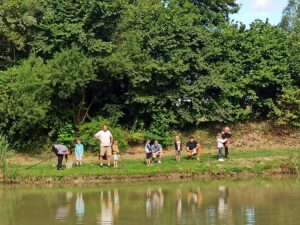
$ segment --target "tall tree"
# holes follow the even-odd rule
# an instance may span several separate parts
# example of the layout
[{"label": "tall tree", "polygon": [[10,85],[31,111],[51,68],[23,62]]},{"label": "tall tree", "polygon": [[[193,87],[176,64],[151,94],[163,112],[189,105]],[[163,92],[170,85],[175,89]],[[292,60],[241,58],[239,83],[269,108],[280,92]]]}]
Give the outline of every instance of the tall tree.
[{"label": "tall tree", "polygon": [[283,13],[280,25],[283,29],[288,30],[292,29],[297,25],[295,24],[300,23],[300,0],[289,0],[288,4],[284,10]]}]

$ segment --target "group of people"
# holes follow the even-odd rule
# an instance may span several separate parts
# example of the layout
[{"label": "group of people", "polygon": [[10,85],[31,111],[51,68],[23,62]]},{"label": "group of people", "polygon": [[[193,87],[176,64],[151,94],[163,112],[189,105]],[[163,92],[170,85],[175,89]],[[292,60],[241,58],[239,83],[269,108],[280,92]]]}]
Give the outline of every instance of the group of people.
[{"label": "group of people", "polygon": [[[117,140],[114,139],[111,132],[109,130],[107,125],[104,125],[102,129],[93,136],[100,141],[100,155],[99,153],[100,166],[103,167],[103,160],[106,159],[107,161],[107,166],[110,168],[112,156],[113,160],[114,167],[119,167],[119,149]],[[154,161],[157,161],[160,165],[162,159],[163,153],[163,149],[158,140],[154,140],[151,146],[151,140],[147,139],[145,144],[146,162],[146,166],[152,166]],[[225,127],[222,133],[218,133],[217,137],[218,157],[218,161],[224,161],[222,154],[223,148],[225,151],[225,158],[228,158],[229,151],[228,144],[231,140],[231,132],[229,127]],[[186,153],[187,159],[192,159],[195,155],[198,162],[200,159],[201,149],[201,145],[195,140],[193,136],[190,136],[188,141],[185,146]],[[68,159],[68,155],[72,153],[65,145],[61,144],[54,144],[52,148],[58,159],[57,167],[58,171],[62,169],[63,158]],[[76,141],[75,149],[76,165],[78,166],[82,166],[82,162],[84,150],[84,146],[78,138]],[[179,136],[175,136],[174,145],[176,161],[179,162],[181,159],[181,153],[184,149],[183,144]]]}]

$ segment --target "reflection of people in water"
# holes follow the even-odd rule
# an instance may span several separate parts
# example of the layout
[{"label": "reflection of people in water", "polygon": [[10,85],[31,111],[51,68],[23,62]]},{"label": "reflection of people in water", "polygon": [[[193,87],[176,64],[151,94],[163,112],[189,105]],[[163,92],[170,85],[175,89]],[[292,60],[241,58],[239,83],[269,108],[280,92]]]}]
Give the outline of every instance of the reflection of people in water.
[{"label": "reflection of people in water", "polygon": [[228,203],[229,193],[228,188],[224,186],[220,186],[219,189],[219,198],[218,209],[219,217],[222,218],[226,217],[228,213]]},{"label": "reflection of people in water", "polygon": [[176,192],[176,211],[177,219],[179,220],[181,218],[182,212],[182,198],[181,189],[177,189]]},{"label": "reflection of people in water", "polygon": [[147,192],[146,205],[146,212],[147,216],[151,216],[159,213],[162,212],[164,201],[164,196],[162,191],[160,187],[158,190],[152,190],[148,188]]},{"label": "reflection of people in water", "polygon": [[68,192],[66,193],[66,197],[65,199],[61,198],[59,198],[60,205],[56,211],[56,220],[61,221],[65,220],[69,215],[72,207],[71,202],[72,202],[73,194],[72,192]]},{"label": "reflection of people in water", "polygon": [[202,204],[203,199],[202,194],[200,190],[201,189],[196,189],[198,190],[191,190],[188,192],[187,201],[189,205],[191,205],[193,210],[195,210],[195,206],[197,206],[197,208],[200,208]]},{"label": "reflection of people in water", "polygon": [[85,208],[84,201],[82,193],[77,193],[76,202],[75,208],[77,217],[78,220],[82,220],[83,214],[84,216]]},{"label": "reflection of people in water", "polygon": [[101,191],[100,198],[101,209],[101,213],[99,217],[98,224],[113,224],[114,218],[118,216],[120,206],[120,202],[119,197],[118,190],[115,189],[113,193],[113,198],[112,200],[112,195],[110,190],[106,192]]}]

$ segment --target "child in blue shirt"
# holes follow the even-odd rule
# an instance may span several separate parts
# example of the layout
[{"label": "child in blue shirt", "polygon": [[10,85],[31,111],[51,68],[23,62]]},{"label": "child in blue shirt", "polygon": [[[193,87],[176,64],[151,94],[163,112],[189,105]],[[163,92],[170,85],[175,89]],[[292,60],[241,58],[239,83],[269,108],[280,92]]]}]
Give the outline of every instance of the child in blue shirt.
[{"label": "child in blue shirt", "polygon": [[78,139],[77,138],[75,147],[75,151],[76,161],[77,159],[76,165],[79,166],[79,165],[82,166],[82,161],[84,149],[84,146],[80,143],[82,142]]}]

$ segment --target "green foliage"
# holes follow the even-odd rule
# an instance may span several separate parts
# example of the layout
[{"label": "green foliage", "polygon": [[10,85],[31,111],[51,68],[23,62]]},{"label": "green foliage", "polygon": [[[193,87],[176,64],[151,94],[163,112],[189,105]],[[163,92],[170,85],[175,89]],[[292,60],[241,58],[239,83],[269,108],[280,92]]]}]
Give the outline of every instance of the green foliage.
[{"label": "green foliage", "polygon": [[[291,0],[283,14],[281,26],[273,26],[268,23],[257,20],[252,23],[248,29],[242,24],[233,24],[229,22],[229,14],[237,12],[239,7],[234,0],[213,1],[205,0],[184,1],[180,0],[163,1],[155,0],[80,0],[76,1],[70,0],[2,0],[0,4],[0,129],[8,136],[12,146],[24,149],[40,148],[38,143],[46,143],[58,139],[64,141],[73,135],[64,129],[67,123],[75,129],[81,129],[80,134],[91,148],[95,150],[98,146],[93,137],[94,132],[100,128],[96,123],[104,120],[97,117],[107,118],[119,139],[122,150],[126,149],[127,143],[125,139],[132,143],[137,143],[146,137],[159,140],[162,144],[167,145],[171,142],[171,133],[173,129],[195,128],[203,123],[219,122],[224,123],[250,120],[277,119],[281,123],[299,126],[298,107],[299,95],[288,90],[298,89],[300,82],[300,45],[299,0]],[[125,130],[131,131],[128,135]]]},{"label": "green foliage", "polygon": [[101,117],[97,117],[86,123],[80,126],[79,127],[79,132],[78,137],[80,138],[86,149],[94,152],[98,152],[99,151],[99,147],[100,145],[98,140],[94,138],[94,135],[99,131],[100,131],[105,124],[109,126],[109,129],[113,136],[114,140],[118,141],[119,148],[121,152],[123,152],[127,150],[128,144],[126,138],[126,131],[123,130],[119,127],[115,125],[115,126],[108,120]]},{"label": "green foliage", "polygon": [[276,121],[278,125],[282,125],[295,126],[300,127],[300,91],[299,87],[294,89],[285,89],[282,95],[278,101],[278,110],[275,112],[278,117],[277,121]]},{"label": "green foliage", "polygon": [[2,176],[0,177],[6,177],[7,171],[7,156],[8,144],[5,137],[1,134],[0,135],[0,173]]},{"label": "green foliage", "polygon": [[16,176],[17,176],[15,167],[9,162],[9,145],[6,137],[1,133],[0,134],[0,181],[1,179],[6,180],[14,180]]},{"label": "green foliage", "polygon": [[296,25],[300,23],[300,0],[289,0],[288,3],[288,4],[284,10],[283,13],[280,25],[284,30],[288,30],[293,29]]},{"label": "green foliage", "polygon": [[58,136],[57,143],[59,143],[64,144],[70,148],[74,146],[75,138],[74,139],[75,132],[73,128],[72,124],[67,124],[61,128],[58,132]]}]

